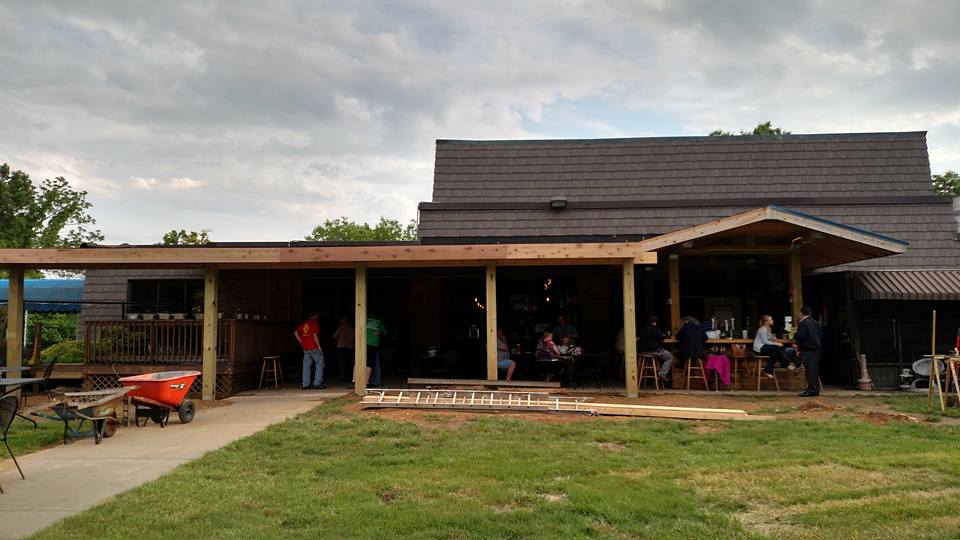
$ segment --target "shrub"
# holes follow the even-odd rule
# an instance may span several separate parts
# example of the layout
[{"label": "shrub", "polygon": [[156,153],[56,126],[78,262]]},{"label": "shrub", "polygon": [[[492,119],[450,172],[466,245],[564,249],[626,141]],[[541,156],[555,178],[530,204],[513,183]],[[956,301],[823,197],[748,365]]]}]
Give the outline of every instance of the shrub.
[{"label": "shrub", "polygon": [[82,340],[66,340],[41,350],[41,358],[44,363],[49,362],[52,358],[56,357],[58,363],[83,363],[84,359],[84,345]]}]

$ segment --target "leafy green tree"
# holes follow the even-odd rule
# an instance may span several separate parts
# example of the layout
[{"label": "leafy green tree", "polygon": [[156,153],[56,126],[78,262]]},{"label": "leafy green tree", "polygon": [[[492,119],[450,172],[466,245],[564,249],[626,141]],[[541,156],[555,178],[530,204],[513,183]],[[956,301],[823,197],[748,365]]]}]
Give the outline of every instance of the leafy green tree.
[{"label": "leafy green tree", "polygon": [[[100,231],[92,228],[96,221],[87,212],[92,206],[86,199],[87,192],[73,190],[63,177],[45,180],[36,185],[25,172],[12,169],[5,163],[0,166],[0,248],[38,248],[75,247],[85,243],[99,242],[104,238]],[[27,270],[26,278],[42,278],[43,274],[34,270]],[[55,273],[65,276],[74,275],[78,272],[63,270]],[[7,271],[0,268],[0,278],[7,278]]]},{"label": "leafy green tree", "polygon": [[932,176],[932,182],[934,190],[937,194],[943,195],[947,195],[956,197],[960,197],[960,174],[952,170],[948,170],[942,174]]},{"label": "leafy green tree", "polygon": [[47,179],[36,185],[24,171],[12,171],[5,162],[0,168],[0,248],[31,248],[76,247],[83,243],[99,242],[104,238],[100,231],[90,228],[96,223],[87,211],[93,206],[86,200],[87,191],[74,191],[64,178]]},{"label": "leafy green tree", "polygon": [[763,123],[758,124],[753,130],[749,132],[742,130],[737,134],[719,129],[712,131],[708,136],[723,136],[746,135],[777,135],[790,134],[790,132],[778,127],[773,127],[771,120]]},{"label": "leafy green tree", "polygon": [[182,229],[180,230],[171,230],[163,235],[161,245],[204,245],[210,243],[209,236],[211,229],[203,229],[199,231],[187,231]]},{"label": "leafy green tree", "polygon": [[75,313],[30,313],[26,326],[26,342],[31,348],[34,338],[34,323],[40,322],[42,326],[41,335],[41,350],[60,342],[76,339],[78,326],[79,315]]},{"label": "leafy green tree", "polygon": [[413,219],[405,226],[395,219],[389,219],[382,217],[376,225],[372,226],[367,223],[357,223],[344,217],[331,220],[327,220],[321,225],[316,226],[311,233],[305,237],[306,240],[315,241],[390,241],[413,240],[417,238],[418,223]]}]

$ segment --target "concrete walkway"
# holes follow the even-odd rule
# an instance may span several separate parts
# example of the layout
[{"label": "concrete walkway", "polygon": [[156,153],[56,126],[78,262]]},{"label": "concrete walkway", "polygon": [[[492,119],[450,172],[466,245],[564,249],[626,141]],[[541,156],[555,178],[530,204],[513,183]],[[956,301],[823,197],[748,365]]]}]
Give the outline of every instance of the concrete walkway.
[{"label": "concrete walkway", "polygon": [[0,483],[5,491],[0,497],[0,539],[20,538],[38,531],[62,519],[92,507],[118,494],[157,478],[178,466],[240,438],[251,435],[269,426],[319,405],[324,399],[342,395],[342,391],[308,391],[292,390],[231,397],[224,402],[230,404],[199,410],[192,424],[181,425],[175,415],[164,429],[152,423],[143,428],[128,427],[96,447],[92,439],[84,439],[67,446],[61,445],[18,458],[27,480],[21,480],[10,458],[0,462]]}]

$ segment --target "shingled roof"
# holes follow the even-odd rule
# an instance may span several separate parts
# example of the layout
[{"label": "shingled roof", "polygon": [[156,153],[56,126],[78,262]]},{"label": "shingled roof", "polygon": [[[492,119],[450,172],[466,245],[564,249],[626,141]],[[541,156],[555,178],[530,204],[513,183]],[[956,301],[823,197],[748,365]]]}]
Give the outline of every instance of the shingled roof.
[{"label": "shingled roof", "polygon": [[[543,240],[607,238],[637,239],[662,234],[742,212],[745,208],[779,205],[910,242],[908,253],[858,264],[857,268],[957,268],[960,250],[950,197],[939,197],[932,192],[925,132],[889,133],[511,141],[437,141],[433,202],[420,204],[420,235],[424,244],[469,241]],[[550,210],[548,201],[556,195],[567,198],[566,210]]]}]

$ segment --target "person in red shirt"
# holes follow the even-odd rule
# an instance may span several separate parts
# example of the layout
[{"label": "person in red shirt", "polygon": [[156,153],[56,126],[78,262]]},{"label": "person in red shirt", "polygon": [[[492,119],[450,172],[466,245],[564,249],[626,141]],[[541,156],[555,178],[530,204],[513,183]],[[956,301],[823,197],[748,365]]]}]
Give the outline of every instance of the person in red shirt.
[{"label": "person in red shirt", "polygon": [[[324,364],[324,357],[319,340],[319,326],[318,322],[319,314],[311,313],[307,319],[299,325],[294,333],[304,352],[303,363],[302,390],[327,388],[323,385]],[[313,383],[311,385],[311,368],[314,368]]]}]

